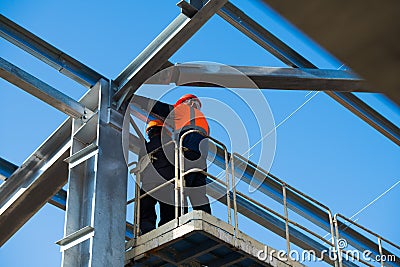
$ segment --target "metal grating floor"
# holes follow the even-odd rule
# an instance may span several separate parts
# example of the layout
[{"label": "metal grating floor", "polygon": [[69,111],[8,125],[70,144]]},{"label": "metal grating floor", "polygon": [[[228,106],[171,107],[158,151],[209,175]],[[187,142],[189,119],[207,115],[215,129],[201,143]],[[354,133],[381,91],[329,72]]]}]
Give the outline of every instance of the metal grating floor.
[{"label": "metal grating floor", "polygon": [[[201,211],[193,211],[175,220],[170,222],[134,240],[127,242],[126,247],[127,248],[125,262],[125,266],[239,266],[304,266],[297,262],[282,262],[273,257],[266,260],[265,262],[258,260],[257,255],[258,251],[263,250],[265,245],[240,232],[235,237],[233,227],[225,222]],[[273,248],[267,247],[268,250]]]}]

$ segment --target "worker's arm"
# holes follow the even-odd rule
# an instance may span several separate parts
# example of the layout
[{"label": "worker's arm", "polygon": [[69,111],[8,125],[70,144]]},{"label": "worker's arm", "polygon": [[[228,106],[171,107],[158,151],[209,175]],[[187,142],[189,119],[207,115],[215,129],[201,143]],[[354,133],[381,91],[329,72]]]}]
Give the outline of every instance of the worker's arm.
[{"label": "worker's arm", "polygon": [[168,104],[161,101],[156,100],[149,98],[143,96],[135,95],[133,99],[133,104],[138,107],[147,112],[157,116],[160,120],[165,120],[169,114],[173,109],[173,105]]}]

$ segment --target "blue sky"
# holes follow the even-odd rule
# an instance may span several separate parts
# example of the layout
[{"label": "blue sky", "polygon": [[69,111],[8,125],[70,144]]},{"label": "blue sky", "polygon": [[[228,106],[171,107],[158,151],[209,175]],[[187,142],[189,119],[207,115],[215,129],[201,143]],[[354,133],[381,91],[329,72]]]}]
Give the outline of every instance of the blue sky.
[{"label": "blue sky", "polygon": [[[396,145],[323,93],[319,93],[276,130],[276,150],[271,172],[288,183],[330,207],[332,211],[350,217],[394,184],[400,180],[399,160],[400,154]],[[179,12],[175,1],[122,1],[117,4],[111,4],[107,1],[21,1],[0,1],[0,12],[7,17],[105,76],[114,79]],[[49,136],[67,116],[0,78],[0,121],[2,126],[0,134],[0,156],[19,165]],[[282,63],[218,17],[214,17],[186,44],[170,59],[174,62],[209,61],[232,65],[266,66],[285,67]],[[58,266],[61,261],[61,254],[55,242],[63,237],[64,212],[47,203],[19,232],[0,249],[0,266]],[[232,1],[247,13],[319,67],[337,69],[341,64],[282,20],[258,1]],[[0,56],[77,100],[83,95],[86,89],[20,49],[1,39],[0,44]],[[398,225],[398,204],[400,200],[400,184],[354,218],[359,223],[377,232],[396,243],[400,244],[400,229]],[[313,95],[305,91],[266,90],[262,92],[268,102],[277,125]],[[399,110],[381,96],[370,94],[357,94],[363,99],[398,125],[400,121]],[[218,92],[212,90],[199,92],[205,97],[216,97]],[[212,136],[227,141],[222,131],[215,131]],[[250,233],[258,236],[263,230],[257,229]]]}]

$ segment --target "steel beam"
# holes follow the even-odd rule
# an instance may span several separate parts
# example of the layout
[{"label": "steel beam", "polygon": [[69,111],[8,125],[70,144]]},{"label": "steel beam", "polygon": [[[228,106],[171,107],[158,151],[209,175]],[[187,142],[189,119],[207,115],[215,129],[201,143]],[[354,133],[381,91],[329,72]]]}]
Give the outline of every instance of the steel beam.
[{"label": "steel beam", "polygon": [[[119,107],[126,103],[137,89],[157,70],[187,41],[228,1],[226,0],[210,0],[197,12],[193,16],[189,17],[183,13],[179,14],[174,21],[151,42],[127,67],[115,80],[118,90],[114,96],[114,100],[118,102]],[[191,7],[187,2],[183,1],[179,4],[184,10],[188,5]]]},{"label": "steel beam", "polygon": [[[353,73],[349,71],[335,70],[311,69],[287,68],[265,67],[237,66],[209,65],[205,64],[177,64],[165,71],[165,75],[162,73],[155,75],[145,83],[149,84],[165,84],[174,83],[179,86],[187,86],[212,87],[219,83],[231,88],[247,88],[249,84],[246,79],[243,83],[243,76],[246,76],[252,80],[259,89],[305,90],[317,90],[321,91],[325,90],[338,91],[353,91],[362,92],[368,90],[363,80]],[[209,82],[193,82],[203,80]]]},{"label": "steel beam", "polygon": [[390,121],[371,108],[364,102],[353,94],[346,92],[338,93],[340,92],[325,92],[330,96],[345,107],[370,125],[375,129],[392,141],[400,147],[400,129]]},{"label": "steel beam", "polygon": [[[109,124],[111,91],[110,83],[101,79],[91,91],[97,92],[99,101],[98,114],[93,123],[82,124],[79,120],[73,119],[71,156],[81,156],[82,160],[77,163],[69,163],[68,194],[64,235],[64,239],[60,240],[62,255],[62,266],[123,266],[125,253],[125,229],[127,186],[127,169],[122,150],[122,130]],[[98,149],[93,153],[81,155],[80,151],[92,144]],[[89,229],[83,237],[80,234],[84,229]],[[122,115],[118,124],[122,125]]]},{"label": "steel beam", "polygon": [[[218,14],[224,19],[235,27],[262,47],[264,48],[283,62],[288,65],[297,68],[313,68],[318,69],[315,65],[298,53],[267,30],[231,3],[227,3],[224,7]],[[399,145],[400,141],[397,134],[393,135],[392,131],[388,131],[387,125],[382,125],[381,121],[387,121],[392,129],[396,129],[396,126],[357,97],[354,94],[346,92],[331,93],[330,91],[326,91],[327,94],[337,101],[371,126]],[[342,100],[343,98],[352,99],[352,103]],[[363,116],[367,113],[371,115],[367,117]]]},{"label": "steel beam", "polygon": [[275,37],[272,33],[267,30],[238,8],[233,3],[228,2],[224,6],[217,14],[229,23],[247,36],[255,42],[287,65],[293,67],[312,68],[316,67],[314,65],[279,39]]},{"label": "steel beam", "polygon": [[93,113],[83,105],[75,100],[40,80],[0,57],[0,76],[4,79],[18,87],[43,101],[48,104],[72,117],[81,119],[85,119],[92,115]]},{"label": "steel beam", "polygon": [[74,80],[86,87],[90,88],[101,78],[106,79],[105,77],[78,61],[69,56],[60,50],[56,48],[17,24],[0,14],[0,36],[34,56],[57,70],[61,73]]},{"label": "steel beam", "polygon": [[[65,211],[66,207],[67,191],[61,189],[49,199],[48,203],[53,205]],[[4,173],[4,176],[7,180],[11,176],[13,172],[12,170],[17,170],[18,166],[0,157],[0,173]],[[56,169],[62,168],[65,169],[65,173],[60,173],[60,177],[53,177],[50,179],[62,179],[63,181],[67,181],[68,174],[68,170],[62,166],[66,162],[59,160],[53,164],[53,168]],[[125,236],[126,240],[130,240],[133,236],[133,226],[130,222],[126,222],[126,231]],[[60,156],[60,160],[64,158]],[[41,195],[45,195],[42,192]],[[133,144],[135,147],[137,145]]]},{"label": "steel beam", "polygon": [[62,164],[62,159],[68,155],[68,140],[57,138],[69,133],[72,121],[68,119],[51,135],[49,139],[45,142],[11,175],[9,179],[0,186],[0,227],[3,231],[0,231],[0,247],[19,229],[54,195],[62,188],[66,181],[66,176],[61,175],[67,171],[67,164]]}]

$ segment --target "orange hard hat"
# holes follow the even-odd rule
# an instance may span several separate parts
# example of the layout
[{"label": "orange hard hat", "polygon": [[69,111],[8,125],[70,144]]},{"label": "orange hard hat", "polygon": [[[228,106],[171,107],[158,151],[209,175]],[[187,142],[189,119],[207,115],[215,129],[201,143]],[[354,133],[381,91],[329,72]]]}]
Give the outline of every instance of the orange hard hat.
[{"label": "orange hard hat", "polygon": [[201,108],[201,102],[198,97],[192,94],[186,94],[184,95],[180,98],[178,100],[175,104],[174,106],[177,106],[186,101],[190,99],[194,99],[198,101],[199,103]]},{"label": "orange hard hat", "polygon": [[150,128],[155,127],[163,127],[164,125],[164,123],[160,120],[153,120],[149,122],[146,129],[146,135],[150,129]]}]

